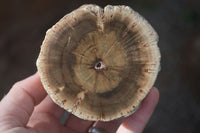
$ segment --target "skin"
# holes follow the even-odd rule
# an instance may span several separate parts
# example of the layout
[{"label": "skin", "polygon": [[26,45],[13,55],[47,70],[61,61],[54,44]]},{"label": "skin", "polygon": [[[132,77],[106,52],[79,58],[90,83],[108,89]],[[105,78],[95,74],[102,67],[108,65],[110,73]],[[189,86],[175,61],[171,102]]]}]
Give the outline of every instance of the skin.
[{"label": "skin", "polygon": [[[65,124],[63,125],[59,123],[60,118],[64,111],[52,101],[43,88],[38,73],[37,73],[25,79],[14,84],[14,85],[6,96],[1,100],[0,105],[0,132],[7,133],[87,133],[88,129],[92,126],[93,122],[80,119],[73,115],[70,115]],[[138,111],[132,115],[124,119],[118,119],[113,121],[107,122],[97,122],[96,126],[104,129],[110,133],[118,132],[116,133],[141,133],[143,130],[154,110],[158,102],[159,97],[159,93],[157,89],[153,87],[150,92],[147,96],[143,101]]]}]

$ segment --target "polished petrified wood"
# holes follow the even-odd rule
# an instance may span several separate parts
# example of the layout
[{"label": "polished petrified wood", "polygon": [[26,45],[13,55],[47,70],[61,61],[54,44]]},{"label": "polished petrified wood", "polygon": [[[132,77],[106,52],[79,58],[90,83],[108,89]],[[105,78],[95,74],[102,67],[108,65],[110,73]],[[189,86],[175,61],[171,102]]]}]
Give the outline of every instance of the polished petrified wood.
[{"label": "polished petrified wood", "polygon": [[41,51],[37,61],[37,66],[41,80],[45,89],[53,100],[53,101],[66,110],[82,119],[99,121],[109,121],[124,116],[130,115],[145,97],[154,83],[159,69],[160,61],[160,53],[157,45],[158,39],[158,35],[146,20],[128,6],[107,6],[103,9],[96,5],[84,5],[65,16],[50,29],[47,32],[45,38],[41,47]]}]

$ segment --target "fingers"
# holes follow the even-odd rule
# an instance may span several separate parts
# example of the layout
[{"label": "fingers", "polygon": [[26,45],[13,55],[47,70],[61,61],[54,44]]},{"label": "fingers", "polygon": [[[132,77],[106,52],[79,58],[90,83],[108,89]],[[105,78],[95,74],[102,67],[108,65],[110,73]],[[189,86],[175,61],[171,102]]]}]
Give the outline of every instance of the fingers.
[{"label": "fingers", "polygon": [[125,118],[122,118],[114,120],[107,122],[96,122],[95,125],[92,125],[96,128],[103,129],[105,131],[109,133],[116,133],[117,130],[124,119]]},{"label": "fingers", "polygon": [[137,112],[136,112],[132,115],[126,118],[118,130],[118,132],[116,133],[141,133],[143,130],[150,117],[151,116],[154,109],[158,102],[159,97],[159,93],[158,89],[153,87],[150,92],[147,96],[143,101],[140,108],[139,108]]},{"label": "fingers", "polygon": [[60,108],[57,104],[54,103],[50,97],[51,96],[47,96],[40,104],[35,107],[34,113],[36,114],[41,113],[45,113],[49,114],[57,119],[61,119],[60,118],[64,112],[64,109]]},{"label": "fingers", "polygon": [[28,122],[30,115],[31,115],[35,105],[36,105],[41,102],[46,95],[46,93],[42,86],[42,84],[38,75],[39,74],[35,74],[35,75],[29,77],[17,83],[12,87],[10,91],[3,99],[0,103],[0,108],[4,108],[4,110],[1,110],[0,115],[1,120],[3,119],[4,122],[9,122],[13,124],[13,126],[17,125],[18,126],[24,126]]},{"label": "fingers", "polygon": [[70,115],[68,119],[67,118],[66,127],[74,130],[78,132],[84,132],[82,133],[88,132],[88,130],[92,125],[94,122],[85,120],[83,120],[73,115]]}]

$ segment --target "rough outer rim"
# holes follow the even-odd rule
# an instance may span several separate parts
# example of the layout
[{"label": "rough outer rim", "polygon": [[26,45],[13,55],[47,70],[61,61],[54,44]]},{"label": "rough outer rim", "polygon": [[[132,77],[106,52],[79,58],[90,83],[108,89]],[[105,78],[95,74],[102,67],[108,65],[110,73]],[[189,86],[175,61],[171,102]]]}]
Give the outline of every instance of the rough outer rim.
[{"label": "rough outer rim", "polygon": [[[65,19],[69,14],[67,15],[65,16],[50,29],[47,32],[45,38],[41,47],[41,51],[37,60],[37,66],[42,83],[45,89],[50,96],[54,102],[63,108],[70,112],[73,111],[65,107],[61,100],[60,101],[59,97],[56,97],[55,93],[51,90],[51,86],[49,84],[46,80],[45,74],[47,74],[43,71],[43,67],[42,64],[44,60],[43,59],[43,52],[45,49],[47,44],[46,43],[47,40],[50,35],[54,34],[55,27],[60,25]],[[113,6],[109,5],[104,8],[105,11],[111,7],[114,8],[118,8],[118,7],[122,8],[131,14],[131,15],[129,16],[134,15],[136,20],[134,21],[137,22],[138,20],[138,24],[141,25],[145,25],[147,31],[144,32],[149,32],[153,33],[150,37],[150,38],[154,38],[154,42],[155,40],[157,45],[158,40],[158,36],[154,29],[151,26],[145,19],[136,12],[129,7],[127,6]],[[118,115],[118,116],[111,118],[103,118],[97,119],[86,116],[84,114],[80,115],[77,115],[75,112],[74,115],[75,115],[82,119],[94,121],[100,120],[101,121],[108,121],[119,118],[123,116],[128,116],[135,112],[135,109],[129,109],[129,113],[128,111],[127,114]],[[152,77],[151,83],[148,84],[148,86],[144,87],[145,93],[141,94],[137,94],[139,95],[139,99],[136,101],[135,106],[136,104],[135,108],[137,107],[149,92],[150,89],[153,85],[155,81],[157,76],[153,76],[155,77]],[[160,64],[160,54],[158,46],[154,56],[157,57],[157,63],[155,68],[158,70],[155,73],[155,75],[157,75],[159,70]],[[83,10],[87,11],[88,9],[89,8],[93,10],[94,10],[95,7],[98,11],[100,8],[100,7],[92,5],[84,5],[79,8],[75,11],[79,10]],[[102,25],[101,21],[99,24],[100,28]],[[70,13],[70,14],[74,14],[72,13],[74,12]]]}]

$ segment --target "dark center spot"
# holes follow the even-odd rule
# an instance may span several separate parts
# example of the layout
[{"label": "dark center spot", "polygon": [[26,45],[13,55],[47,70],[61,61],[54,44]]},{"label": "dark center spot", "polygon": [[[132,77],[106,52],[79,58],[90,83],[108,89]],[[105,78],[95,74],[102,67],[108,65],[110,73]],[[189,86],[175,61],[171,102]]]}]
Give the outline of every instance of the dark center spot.
[{"label": "dark center spot", "polygon": [[101,62],[103,61],[100,61],[96,63],[94,67],[96,70],[100,70],[105,68],[106,66]]},{"label": "dark center spot", "polygon": [[97,63],[97,68],[101,67],[101,63],[99,63],[101,62]]}]

